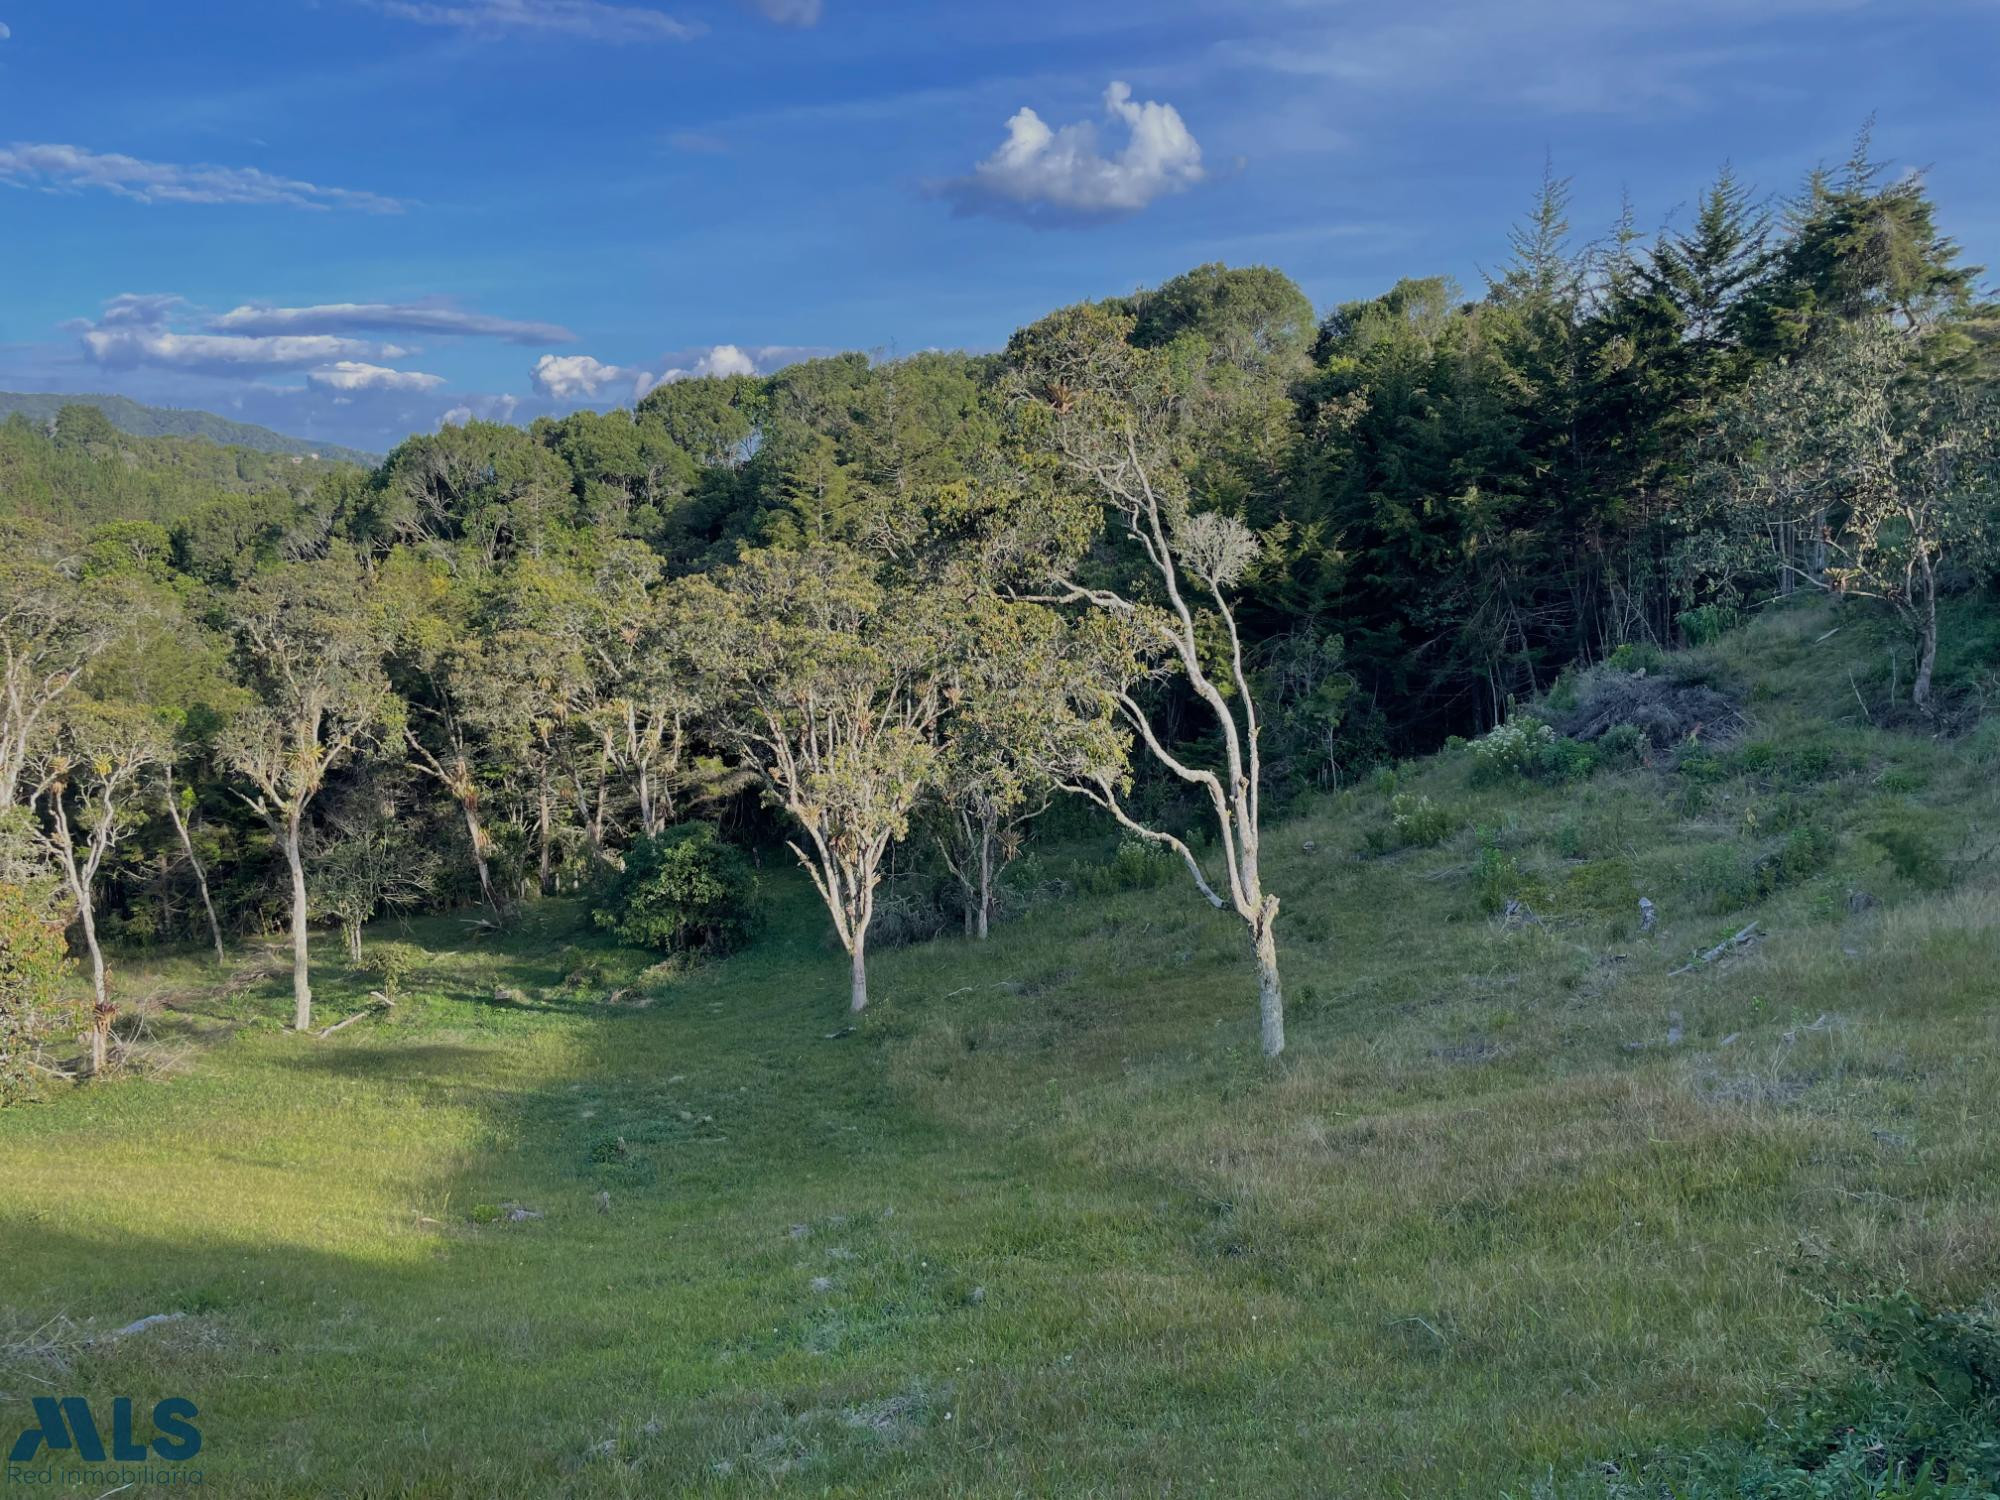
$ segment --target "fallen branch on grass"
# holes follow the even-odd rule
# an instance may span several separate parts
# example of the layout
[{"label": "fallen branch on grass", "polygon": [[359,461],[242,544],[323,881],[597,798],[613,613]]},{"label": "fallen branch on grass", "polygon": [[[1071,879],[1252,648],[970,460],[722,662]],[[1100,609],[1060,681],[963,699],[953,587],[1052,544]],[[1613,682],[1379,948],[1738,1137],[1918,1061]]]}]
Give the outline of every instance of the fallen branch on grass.
[{"label": "fallen branch on grass", "polygon": [[325,1028],[318,1033],[319,1038],[325,1038],[366,1017],[394,1007],[395,1001],[380,991],[370,992],[372,1004],[348,1017]]},{"label": "fallen branch on grass", "polygon": [[1759,936],[1759,922],[1753,922],[1732,936],[1703,953],[1690,963],[1670,972],[1669,978],[1686,974],[1714,961],[1728,953],[1749,943]]}]

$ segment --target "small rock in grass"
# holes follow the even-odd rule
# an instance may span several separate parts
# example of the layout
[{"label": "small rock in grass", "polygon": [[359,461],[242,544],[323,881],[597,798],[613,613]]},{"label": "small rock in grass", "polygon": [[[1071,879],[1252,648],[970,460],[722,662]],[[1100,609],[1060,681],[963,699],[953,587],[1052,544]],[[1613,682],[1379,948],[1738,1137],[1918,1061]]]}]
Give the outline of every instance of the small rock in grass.
[{"label": "small rock in grass", "polygon": [[145,1331],[163,1324],[178,1321],[186,1317],[186,1313],[177,1311],[143,1317],[115,1331],[110,1337],[121,1338]]}]

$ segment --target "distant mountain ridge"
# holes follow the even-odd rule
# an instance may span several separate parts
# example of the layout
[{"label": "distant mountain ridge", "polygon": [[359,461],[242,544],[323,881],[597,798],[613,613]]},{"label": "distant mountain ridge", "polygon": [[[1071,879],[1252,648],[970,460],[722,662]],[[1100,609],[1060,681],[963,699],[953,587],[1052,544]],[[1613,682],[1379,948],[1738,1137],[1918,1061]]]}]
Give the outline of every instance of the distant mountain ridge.
[{"label": "distant mountain ridge", "polygon": [[52,420],[64,405],[86,405],[98,408],[118,430],[135,437],[190,437],[267,453],[310,456],[374,467],[380,456],[340,445],[291,437],[261,426],[235,421],[207,411],[144,405],[123,396],[85,393],[0,393],[0,422],[17,411],[38,424]]}]

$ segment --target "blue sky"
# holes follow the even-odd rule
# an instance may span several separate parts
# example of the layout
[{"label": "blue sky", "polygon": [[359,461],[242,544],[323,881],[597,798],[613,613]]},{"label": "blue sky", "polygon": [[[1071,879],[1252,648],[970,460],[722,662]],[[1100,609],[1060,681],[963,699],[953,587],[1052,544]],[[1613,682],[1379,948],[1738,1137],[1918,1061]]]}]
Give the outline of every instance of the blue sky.
[{"label": "blue sky", "polygon": [[2000,4],[1993,0],[1015,0],[200,0],[0,0],[0,390],[115,390],[379,450],[454,413],[510,416],[626,402],[653,381],[701,371],[773,367],[803,351],[997,347],[1018,324],[1066,302],[1125,291],[1209,260],[1283,267],[1322,308],[1413,275],[1451,273],[1475,288],[1538,182],[1546,155],[1574,184],[1578,234],[1601,233],[1628,193],[1644,227],[1680,215],[1725,158],[1765,192],[1789,192],[1815,160],[1838,161],[1871,111],[1878,155],[1928,168],[1946,223],[1974,261],[2000,264]]}]

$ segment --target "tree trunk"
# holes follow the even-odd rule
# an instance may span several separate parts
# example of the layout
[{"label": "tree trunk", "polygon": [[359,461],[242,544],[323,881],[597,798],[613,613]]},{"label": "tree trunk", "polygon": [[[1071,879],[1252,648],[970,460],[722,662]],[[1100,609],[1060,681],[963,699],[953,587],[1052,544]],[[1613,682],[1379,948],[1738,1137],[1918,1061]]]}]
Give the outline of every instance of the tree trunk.
[{"label": "tree trunk", "polygon": [[192,844],[190,832],[181,814],[172,784],[168,782],[166,799],[167,809],[196,882],[209,927],[218,965],[226,964],[225,947],[203,867]]},{"label": "tree trunk", "polygon": [[552,870],[550,793],[545,776],[540,783],[538,801],[539,867],[539,892],[545,895],[550,892]]},{"label": "tree trunk", "polygon": [[1929,713],[1933,673],[1938,646],[1939,625],[1936,594],[1933,587],[1921,619],[1919,652],[1916,675],[1912,691],[1912,702],[1922,712]]},{"label": "tree trunk", "polygon": [[79,868],[63,802],[59,793],[53,801],[53,815],[57,850],[66,880],[77,907],[77,918],[82,930],[91,964],[94,1003],[99,1007],[109,1006],[106,969],[95,926],[92,892],[96,862],[94,858],[83,868]]},{"label": "tree trunk", "polygon": [[498,910],[498,904],[492,891],[490,864],[486,851],[486,835],[478,817],[476,804],[468,799],[461,804],[471,843],[472,851],[483,899],[489,907]]},{"label": "tree trunk", "polygon": [[1253,929],[1253,942],[1259,979],[1261,1048],[1265,1058],[1276,1058],[1285,1047],[1283,1004],[1274,927],[1276,912],[1268,907]]},{"label": "tree trunk", "polygon": [[643,764],[638,771],[636,782],[641,831],[649,837],[659,832],[654,815],[650,773]]},{"label": "tree trunk", "polygon": [[976,937],[981,941],[988,939],[990,918],[993,902],[993,864],[994,830],[992,820],[982,823],[979,857],[979,886]]},{"label": "tree trunk", "polygon": [[359,920],[347,920],[343,925],[347,950],[351,963],[358,966],[363,959],[363,927]]},{"label": "tree trunk", "polygon": [[852,981],[850,1009],[852,1013],[862,1012],[868,1004],[868,994],[865,955],[865,933],[856,933],[851,952]]},{"label": "tree trunk", "polygon": [[284,828],[284,847],[291,878],[292,892],[291,932],[293,953],[293,985],[295,1005],[294,1028],[302,1032],[310,1031],[312,998],[309,976],[308,896],[302,857],[299,819],[295,813]]},{"label": "tree trunk", "polygon": [[91,1058],[91,1074],[92,1078],[101,1077],[105,1073],[108,1065],[108,1043],[116,1009],[109,1002],[100,1000],[93,1008],[91,1019],[92,1023],[90,1036]]}]

